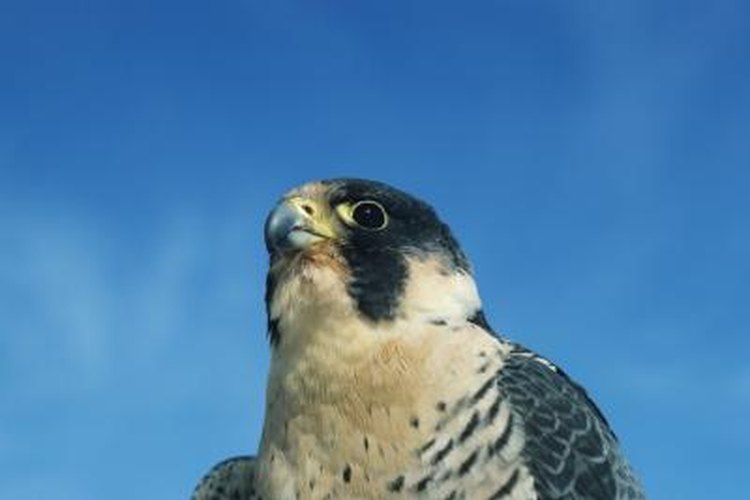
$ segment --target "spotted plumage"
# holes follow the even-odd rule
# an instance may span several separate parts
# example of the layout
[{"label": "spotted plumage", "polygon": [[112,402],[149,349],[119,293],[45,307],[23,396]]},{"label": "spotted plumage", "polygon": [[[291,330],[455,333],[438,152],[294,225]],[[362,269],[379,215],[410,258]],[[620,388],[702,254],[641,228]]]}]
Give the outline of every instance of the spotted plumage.
[{"label": "spotted plumage", "polygon": [[265,423],[258,456],[220,463],[203,480],[193,496],[197,500],[217,499],[432,498],[455,499],[644,499],[644,494],[607,422],[585,391],[550,361],[494,333],[486,320],[467,258],[448,229],[428,204],[384,184],[361,180],[341,179],[307,184],[287,194],[269,216],[265,228],[270,260],[266,297],[272,360],[268,379]]}]

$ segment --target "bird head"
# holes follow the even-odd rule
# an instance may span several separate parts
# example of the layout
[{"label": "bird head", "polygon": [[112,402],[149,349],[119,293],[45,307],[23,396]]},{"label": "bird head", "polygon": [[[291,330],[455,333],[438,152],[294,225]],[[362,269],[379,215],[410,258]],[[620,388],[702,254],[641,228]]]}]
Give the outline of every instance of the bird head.
[{"label": "bird head", "polygon": [[[446,312],[446,301],[456,294],[471,297],[455,297],[457,301],[471,302],[466,309],[478,309],[478,300],[467,260],[447,225],[442,222],[430,205],[404,192],[379,182],[357,179],[333,179],[306,184],[287,193],[269,214],[265,227],[265,238],[270,257],[266,296],[272,344],[279,341],[279,320],[291,324],[293,316],[302,317],[301,310],[310,307],[332,314],[346,314],[374,323],[393,321],[420,310],[428,316]],[[427,294],[435,294],[431,303]]]}]

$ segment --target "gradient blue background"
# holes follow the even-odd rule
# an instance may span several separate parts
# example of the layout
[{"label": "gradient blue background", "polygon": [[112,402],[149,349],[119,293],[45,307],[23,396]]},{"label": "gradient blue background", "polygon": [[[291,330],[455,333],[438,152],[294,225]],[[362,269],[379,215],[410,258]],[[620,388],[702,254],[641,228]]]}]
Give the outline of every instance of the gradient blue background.
[{"label": "gradient blue background", "polygon": [[261,233],[264,216],[282,191],[307,180],[341,175],[374,178],[395,184],[432,202],[454,229],[474,263],[488,315],[497,329],[554,359],[589,389],[611,420],[653,499],[737,498],[750,463],[749,265],[748,202],[750,147],[750,5],[745,1],[412,2],[408,1],[81,1],[5,0],[0,7],[0,499],[183,499],[210,464],[226,456],[255,451],[262,423],[264,383],[268,361],[262,301],[266,260]]}]

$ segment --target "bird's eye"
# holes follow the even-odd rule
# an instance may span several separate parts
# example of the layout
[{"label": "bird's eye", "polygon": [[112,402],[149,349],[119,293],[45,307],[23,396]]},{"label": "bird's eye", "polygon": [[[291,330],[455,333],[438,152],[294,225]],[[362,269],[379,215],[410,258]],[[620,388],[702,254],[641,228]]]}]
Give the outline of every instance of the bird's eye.
[{"label": "bird's eye", "polygon": [[386,227],[388,220],[385,209],[379,203],[372,201],[362,201],[355,204],[351,207],[351,219],[360,227],[370,230],[380,230]]}]

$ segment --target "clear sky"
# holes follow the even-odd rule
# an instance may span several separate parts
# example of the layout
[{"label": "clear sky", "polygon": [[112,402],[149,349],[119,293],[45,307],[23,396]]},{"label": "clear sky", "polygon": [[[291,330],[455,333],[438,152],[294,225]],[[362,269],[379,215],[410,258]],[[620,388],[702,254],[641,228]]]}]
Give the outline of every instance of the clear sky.
[{"label": "clear sky", "polygon": [[750,118],[750,5],[746,0],[683,1],[380,1],[6,0],[0,4],[0,499],[184,499],[209,465],[228,455],[253,452],[259,440],[268,357],[262,301],[266,260],[262,239],[262,219],[283,190],[312,179],[346,175],[387,181],[430,201],[451,225],[473,261],[488,317],[496,329],[553,359],[590,390],[609,418],[654,499],[735,498],[750,463],[749,264]]}]

